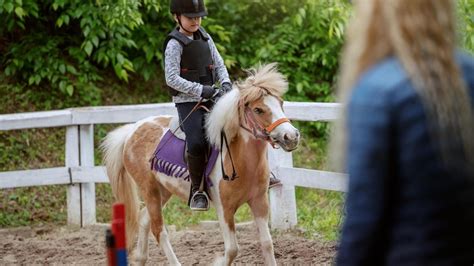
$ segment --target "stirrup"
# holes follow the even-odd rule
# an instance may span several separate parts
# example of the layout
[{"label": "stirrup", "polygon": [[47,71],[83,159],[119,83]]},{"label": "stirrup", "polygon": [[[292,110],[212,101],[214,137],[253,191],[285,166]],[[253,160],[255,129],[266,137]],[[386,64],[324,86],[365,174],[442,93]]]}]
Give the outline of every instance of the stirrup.
[{"label": "stirrup", "polygon": [[[190,201],[190,203],[189,205],[191,210],[194,211],[205,211],[209,210],[210,205],[210,201],[208,196],[206,192],[202,191],[196,191],[193,195]],[[195,197],[200,195],[204,196],[206,200],[207,204],[205,207],[198,207],[194,206],[195,204]]]},{"label": "stirrup", "polygon": [[271,176],[270,174],[269,183],[269,189],[277,186],[282,186],[281,180],[280,180],[275,176],[273,172],[270,172]]}]

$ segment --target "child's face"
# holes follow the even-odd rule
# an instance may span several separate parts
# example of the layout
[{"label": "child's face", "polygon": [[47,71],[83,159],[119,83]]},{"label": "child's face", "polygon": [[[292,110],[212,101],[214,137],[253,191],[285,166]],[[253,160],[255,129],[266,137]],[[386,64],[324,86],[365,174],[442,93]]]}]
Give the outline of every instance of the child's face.
[{"label": "child's face", "polygon": [[181,22],[181,26],[188,32],[195,32],[199,29],[201,22],[201,17],[191,18],[182,15],[180,16]]}]

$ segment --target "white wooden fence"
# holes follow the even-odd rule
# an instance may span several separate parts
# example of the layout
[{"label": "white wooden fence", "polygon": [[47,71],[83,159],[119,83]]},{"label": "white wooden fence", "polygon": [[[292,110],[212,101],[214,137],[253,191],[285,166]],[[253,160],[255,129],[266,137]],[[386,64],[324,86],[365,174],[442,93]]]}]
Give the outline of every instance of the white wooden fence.
[{"label": "white wooden fence", "polygon": [[[68,185],[67,196],[68,223],[82,226],[96,223],[95,183],[107,183],[108,179],[103,166],[94,166],[94,153],[93,128],[95,124],[126,123],[133,122],[152,115],[176,115],[175,106],[169,102],[162,104],[154,104],[119,106],[76,108],[57,111],[51,111],[0,115],[0,130],[4,131],[9,130],[56,127],[66,127],[65,156],[65,165],[62,167],[17,171],[0,172],[0,188],[15,188],[19,187],[62,184]],[[293,227],[297,224],[295,190],[295,186],[341,191],[346,191],[346,180],[343,174],[298,168],[293,168],[292,154],[270,148],[269,153],[271,170],[282,180],[282,186],[270,189],[271,224],[272,228],[285,229]],[[335,103],[307,103],[285,102],[284,106],[285,112],[290,119],[302,121],[331,121],[336,119],[339,105]]]}]

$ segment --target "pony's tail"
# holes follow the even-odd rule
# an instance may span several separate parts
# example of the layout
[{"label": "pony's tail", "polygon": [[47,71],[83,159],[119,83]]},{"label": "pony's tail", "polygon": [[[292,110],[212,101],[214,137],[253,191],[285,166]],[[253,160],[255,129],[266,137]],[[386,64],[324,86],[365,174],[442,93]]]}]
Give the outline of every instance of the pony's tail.
[{"label": "pony's tail", "polygon": [[140,203],[137,191],[137,186],[123,165],[123,159],[124,145],[127,137],[134,129],[132,123],[118,128],[108,134],[102,142],[100,148],[103,153],[103,162],[106,168],[113,194],[115,198],[116,202],[120,202],[125,205],[126,221],[125,221],[127,245],[127,248],[130,252],[134,244],[138,229],[138,224]]}]

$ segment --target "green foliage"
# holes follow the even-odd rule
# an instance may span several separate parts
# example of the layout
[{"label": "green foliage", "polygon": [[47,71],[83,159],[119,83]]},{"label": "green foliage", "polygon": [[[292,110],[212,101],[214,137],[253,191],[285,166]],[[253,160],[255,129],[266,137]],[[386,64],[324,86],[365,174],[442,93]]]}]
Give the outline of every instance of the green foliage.
[{"label": "green foliage", "polygon": [[0,190],[0,227],[24,226],[34,224],[39,224],[47,222],[52,222],[58,224],[65,224],[66,222],[67,210],[64,203],[66,202],[66,187],[62,186],[51,186],[45,187],[23,188]]},{"label": "green foliage", "polygon": [[314,237],[322,238],[326,240],[337,240],[342,220],[343,219],[342,214],[344,198],[344,194],[340,192],[328,191],[298,187],[296,190],[297,210],[298,226],[304,229],[307,237],[311,238]]},{"label": "green foliage", "polygon": [[[90,1],[68,0],[2,0],[0,4],[0,68],[8,83],[21,87],[25,91],[39,88],[56,89],[63,95],[73,95],[79,91],[90,95],[110,84],[103,84],[104,75],[109,80],[112,75],[118,78],[112,83],[133,82],[142,79],[147,82],[162,76],[162,44],[167,34],[175,24],[168,10],[168,0],[142,0],[122,1],[102,0]],[[332,94],[337,74],[339,53],[343,42],[344,26],[352,9],[347,0],[264,0],[260,1],[248,0],[207,0],[209,16],[203,20],[203,24],[213,37],[234,79],[243,77],[242,70],[264,62],[276,61],[291,83],[286,99],[294,101],[334,101]],[[462,23],[460,24],[463,46],[474,52],[474,4],[472,0],[460,0],[458,8]],[[312,128],[319,134],[323,134],[325,128]],[[157,87],[165,86],[162,81]]]},{"label": "green foliage", "polygon": [[[230,45],[223,49],[227,59],[231,60],[228,65],[234,66],[233,70],[238,73],[239,69],[251,67],[261,62],[279,62],[279,68],[288,78],[290,82],[290,90],[286,96],[288,100],[299,101],[332,101],[331,92],[338,65],[338,55],[342,45],[344,26],[348,17],[350,9],[346,2],[334,0],[314,1],[265,0],[261,1],[243,0],[239,1],[209,1],[209,13],[216,23],[227,26],[219,28],[216,39],[225,44],[230,40]],[[212,27],[208,27],[212,33]]]},{"label": "green foliage", "polygon": [[[79,90],[89,91],[100,87],[104,73],[112,73],[121,80],[127,82],[131,78],[143,78],[146,82],[162,70],[162,46],[164,39],[175,23],[169,14],[166,0],[103,1],[53,0],[42,2],[35,0],[15,1],[0,1],[0,23],[7,26],[0,29],[4,43],[0,48],[0,60],[5,76],[10,77],[9,83],[21,85],[25,90],[38,87],[56,88],[65,95],[72,95]],[[292,100],[311,100],[326,101],[331,100],[330,94],[337,62],[337,55],[342,42],[343,26],[349,10],[343,0],[310,1],[302,0],[226,1],[208,0],[209,16],[203,23],[214,39],[225,60],[236,78],[242,75],[241,69],[250,67],[260,62],[278,61],[281,69],[289,78],[291,86],[288,98]]]},{"label": "green foliage", "polygon": [[[138,53],[138,47],[134,38],[140,38],[143,32],[150,34],[146,27],[139,27],[144,25],[144,18],[148,18],[161,11],[164,4],[159,1],[148,0],[122,1],[98,1],[56,0],[43,2],[32,0],[0,1],[0,23],[7,26],[0,29],[5,45],[0,47],[0,60],[5,76],[13,78],[12,82],[22,86],[35,87],[50,87],[71,96],[78,90],[82,90],[92,94],[101,80],[101,70],[112,70],[119,79],[128,82],[130,73],[136,71],[132,61],[141,62],[130,55],[145,57]],[[141,49],[150,50],[150,45],[145,45]],[[151,69],[147,69],[148,73],[143,75],[149,78]],[[150,62],[153,58],[147,53],[146,57]]]},{"label": "green foliage", "polygon": [[[205,21],[215,23],[211,26],[206,26],[216,41],[222,53],[235,78],[244,76],[242,69],[249,68],[259,63],[278,62],[280,71],[289,79],[289,91],[285,96],[285,100],[298,101],[308,101],[329,102],[334,101],[333,92],[338,65],[338,60],[343,41],[344,27],[351,9],[347,2],[343,0],[324,0],[318,1],[300,0],[296,1],[284,0],[269,0],[255,1],[251,0],[229,1],[224,2],[216,0],[208,2],[210,18]],[[327,124],[306,123],[304,127],[306,131],[311,132],[313,138],[325,135],[327,130]]]},{"label": "green foliage", "polygon": [[474,0],[458,0],[458,12],[460,19],[460,23],[458,32],[460,33],[461,37],[461,43],[464,48],[474,54]]}]

